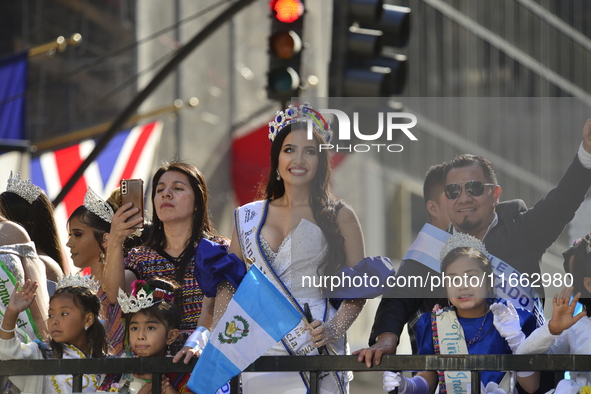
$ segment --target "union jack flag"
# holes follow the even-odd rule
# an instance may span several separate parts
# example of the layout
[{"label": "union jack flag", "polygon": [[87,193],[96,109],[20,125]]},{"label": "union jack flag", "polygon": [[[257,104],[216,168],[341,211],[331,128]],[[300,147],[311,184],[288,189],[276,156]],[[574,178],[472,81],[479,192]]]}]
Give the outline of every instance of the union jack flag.
[{"label": "union jack flag", "polygon": [[[155,153],[162,130],[162,123],[157,121],[152,123],[120,132],[112,139],[98,157],[87,169],[82,177],[57,208],[55,213],[58,226],[64,225],[71,214],[77,207],[83,204],[83,198],[89,186],[103,198],[107,198],[112,190],[119,186],[120,179],[140,178],[147,181],[150,176]],[[51,200],[55,198],[70,177],[93,149],[95,145],[95,140],[86,140],[78,144],[54,151],[45,153],[31,160],[31,179],[34,184],[44,189]]]}]

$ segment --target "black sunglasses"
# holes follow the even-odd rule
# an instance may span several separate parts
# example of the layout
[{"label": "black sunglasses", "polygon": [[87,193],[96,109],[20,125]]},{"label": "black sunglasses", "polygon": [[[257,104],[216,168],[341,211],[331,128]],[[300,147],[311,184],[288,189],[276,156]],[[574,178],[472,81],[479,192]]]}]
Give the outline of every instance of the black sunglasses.
[{"label": "black sunglasses", "polygon": [[475,197],[481,196],[484,192],[485,186],[496,186],[495,184],[489,183],[484,183],[478,180],[466,181],[463,185],[457,183],[449,184],[444,187],[444,191],[446,198],[450,200],[454,200],[460,196],[462,190],[462,186],[465,188],[466,192]]}]

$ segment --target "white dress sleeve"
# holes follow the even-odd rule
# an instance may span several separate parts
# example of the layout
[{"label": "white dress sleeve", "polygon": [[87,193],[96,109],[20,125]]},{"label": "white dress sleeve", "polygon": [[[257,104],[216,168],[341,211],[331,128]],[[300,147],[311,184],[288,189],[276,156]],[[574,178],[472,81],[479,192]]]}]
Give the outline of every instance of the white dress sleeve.
[{"label": "white dress sleeve", "polygon": [[[26,344],[22,343],[15,337],[8,340],[0,339],[0,360],[34,360],[43,359],[42,353],[37,344],[38,343],[33,342]],[[27,376],[11,376],[10,380],[20,389],[22,394],[29,393],[43,393],[43,376],[37,376],[29,375]]]},{"label": "white dress sleeve", "polygon": [[518,348],[515,354],[547,354],[550,349],[555,343],[560,336],[552,335],[549,331],[548,322],[531,333],[529,337],[524,340]]}]

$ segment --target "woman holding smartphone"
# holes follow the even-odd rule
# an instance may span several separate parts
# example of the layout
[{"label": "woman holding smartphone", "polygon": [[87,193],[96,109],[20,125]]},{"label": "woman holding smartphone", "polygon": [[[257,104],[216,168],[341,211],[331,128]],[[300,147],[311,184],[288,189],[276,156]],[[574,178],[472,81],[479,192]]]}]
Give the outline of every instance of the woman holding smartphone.
[{"label": "woman holding smartphone", "polygon": [[[107,251],[107,263],[105,269],[105,287],[110,302],[116,303],[119,289],[129,294],[131,283],[136,280],[147,280],[156,276],[178,282],[182,288],[182,295],[177,303],[182,311],[181,334],[172,347],[171,353],[175,354],[182,346],[189,335],[197,328],[204,331],[211,329],[214,299],[205,298],[194,276],[195,256],[195,248],[201,239],[206,238],[224,245],[225,240],[215,234],[215,230],[209,216],[207,187],[203,176],[195,166],[180,162],[174,162],[160,167],[152,179],[153,227],[144,245],[134,249],[124,258],[122,245],[126,238],[136,230],[136,226],[143,221],[143,213],[131,203],[124,204],[113,216]],[[131,218],[139,212],[139,217]]]}]

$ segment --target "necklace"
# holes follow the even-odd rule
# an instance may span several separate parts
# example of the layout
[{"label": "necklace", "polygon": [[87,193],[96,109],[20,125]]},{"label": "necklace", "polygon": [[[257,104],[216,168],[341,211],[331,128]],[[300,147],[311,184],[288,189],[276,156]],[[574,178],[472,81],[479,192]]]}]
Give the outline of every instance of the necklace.
[{"label": "necklace", "polygon": [[480,340],[482,335],[484,331],[485,324],[489,313],[486,313],[483,320],[481,325],[476,334],[472,339],[466,341],[468,347],[472,345]]}]

